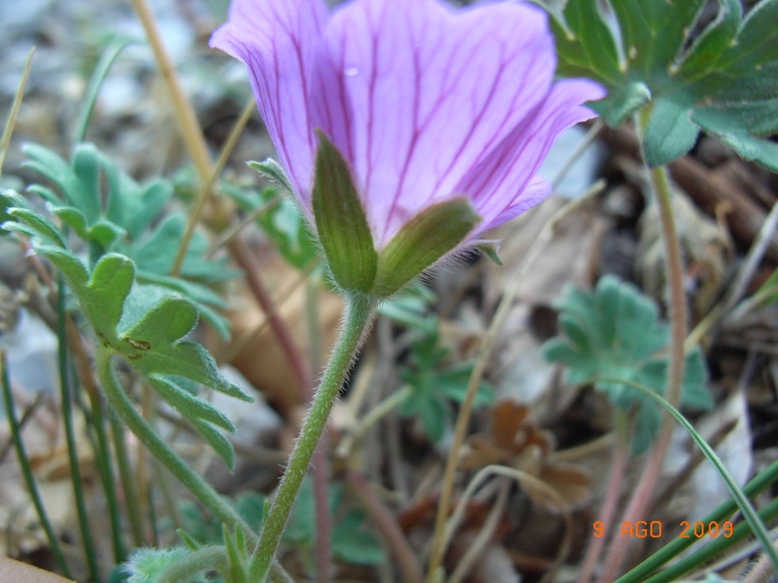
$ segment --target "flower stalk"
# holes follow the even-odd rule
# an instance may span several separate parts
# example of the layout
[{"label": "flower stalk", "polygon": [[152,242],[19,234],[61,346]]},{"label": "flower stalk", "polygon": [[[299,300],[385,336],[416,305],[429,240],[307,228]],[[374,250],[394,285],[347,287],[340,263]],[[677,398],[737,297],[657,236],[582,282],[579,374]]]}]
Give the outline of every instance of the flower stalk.
[{"label": "flower stalk", "polygon": [[[660,230],[665,254],[669,305],[670,337],[666,399],[673,407],[677,407],[680,399],[684,368],[687,313],[683,283],[683,268],[680,243],[673,215],[672,198],[666,168],[659,166],[649,169],[652,187],[659,212]],[[637,486],[622,517],[622,522],[634,522],[642,518],[660,475],[662,466],[671,440],[674,422],[669,412],[663,411],[661,424],[657,439]],[[625,551],[630,539],[614,535],[600,580],[604,583],[614,580],[625,556]],[[639,111],[636,122],[642,136],[645,133],[652,107],[648,105]]]},{"label": "flower stalk", "polygon": [[343,327],[320,384],[289,461],[250,563],[250,580],[254,582],[264,582],[298,492],[329,416],[346,376],[361,345],[373,313],[374,301],[369,297],[359,294],[352,294],[347,297]]}]

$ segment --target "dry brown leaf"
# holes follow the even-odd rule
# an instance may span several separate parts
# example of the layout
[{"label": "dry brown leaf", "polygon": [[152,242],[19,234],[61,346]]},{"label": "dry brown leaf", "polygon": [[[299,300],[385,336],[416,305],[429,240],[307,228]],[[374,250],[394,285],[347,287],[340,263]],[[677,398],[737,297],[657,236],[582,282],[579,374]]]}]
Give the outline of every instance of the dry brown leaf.
[{"label": "dry brown leaf", "polygon": [[[460,466],[465,470],[473,470],[495,464],[513,467],[542,481],[546,487],[538,487],[524,482],[521,487],[534,503],[554,511],[570,511],[587,501],[591,494],[590,474],[585,468],[571,463],[552,462],[548,458],[555,448],[555,441],[552,434],[535,426],[525,406],[509,401],[503,401],[496,404],[492,411],[492,421],[489,434],[472,436],[469,441]],[[553,489],[565,503],[561,506],[558,499],[548,493]]]}]

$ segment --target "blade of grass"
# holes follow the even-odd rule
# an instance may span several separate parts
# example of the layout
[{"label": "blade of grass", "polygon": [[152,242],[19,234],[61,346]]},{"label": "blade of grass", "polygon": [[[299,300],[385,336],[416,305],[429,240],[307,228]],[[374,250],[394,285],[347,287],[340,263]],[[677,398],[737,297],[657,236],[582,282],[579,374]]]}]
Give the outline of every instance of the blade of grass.
[{"label": "blade of grass", "polygon": [[121,38],[114,38],[103,51],[93,72],[88,85],[85,98],[82,105],[75,131],[73,143],[78,144],[84,141],[91,116],[100,88],[110,69],[116,59],[122,51],[127,46],[134,43],[131,39]]},{"label": "blade of grass", "polygon": [[[19,422],[19,431],[21,432],[33,416],[43,402],[44,398],[44,394],[41,392],[37,393],[33,402],[25,409]],[[0,449],[0,464],[2,464],[9,451],[13,448],[14,444],[12,437],[7,440],[7,441]]]},{"label": "blade of grass", "polygon": [[65,292],[63,276],[59,275],[58,280],[57,319],[58,353],[61,397],[61,408],[67,446],[68,459],[76,506],[79,525],[90,581],[96,582],[100,581],[94,543],[88,519],[77,452],[75,434],[73,423],[72,397],[69,374],[70,367],[66,335],[66,323]]},{"label": "blade of grass", "polygon": [[640,391],[660,405],[675,418],[678,423],[688,432],[695,443],[702,451],[706,458],[719,475],[762,546],[765,552],[770,558],[774,566],[778,571],[778,551],[774,548],[767,529],[742,489],[739,488],[718,456],[715,452],[682,414],[664,398],[649,388],[631,381],[607,377],[598,377],[590,381],[618,383],[628,386]]},{"label": "blade of grass", "polygon": [[146,496],[149,522],[151,526],[152,546],[159,547],[159,530],[157,522],[156,511],[154,505],[154,491],[153,484],[149,481],[147,488]]},{"label": "blade of grass", "polygon": [[31,66],[31,63],[35,48],[33,47],[28,54],[22,76],[16,92],[10,113],[5,125],[3,133],[0,139],[0,177],[2,174],[2,168],[6,154],[19,112]]},{"label": "blade of grass", "polygon": [[[728,549],[751,534],[752,530],[747,522],[742,522],[733,529],[732,536],[728,538],[720,537],[667,568],[647,579],[632,579],[646,583],[669,583],[676,580],[681,576],[696,568],[709,563]],[[758,515],[764,522],[768,522],[778,517],[778,498],[773,500],[760,510]],[[700,539],[691,538],[692,543]],[[623,578],[616,582],[621,583]]]},{"label": "blade of grass", "polygon": [[85,412],[91,411],[91,424],[94,430],[96,442],[96,456],[98,471],[106,501],[108,511],[114,560],[117,565],[126,559],[126,551],[122,538],[122,530],[113,465],[105,429],[105,418],[101,400],[95,395],[90,394],[90,402],[89,409],[83,403],[83,408]]},{"label": "blade of grass", "polygon": [[109,415],[109,422],[119,474],[125,501],[127,514],[135,546],[139,547],[146,545],[143,526],[143,518],[135,476],[131,465],[123,427],[116,415]]},{"label": "blade of grass", "polygon": [[44,506],[32,472],[27,454],[20,433],[10,386],[6,354],[4,350],[0,352],[0,375],[2,379],[2,387],[5,410],[11,434],[13,439],[19,465],[23,475],[28,492],[31,497],[42,526],[45,532],[54,557],[61,571],[65,577],[72,579],[69,569],[59,542],[54,532]]},{"label": "blade of grass", "polygon": [[[637,583],[681,553],[695,543],[696,539],[691,538],[687,539],[677,538],[617,580],[617,583]],[[778,479],[778,459],[762,472],[747,483],[742,489],[745,495],[750,498],[758,494]],[[733,514],[737,509],[737,504],[734,499],[730,498],[710,512],[702,521],[706,524],[713,522],[721,523]],[[765,509],[759,512],[761,517]]]}]

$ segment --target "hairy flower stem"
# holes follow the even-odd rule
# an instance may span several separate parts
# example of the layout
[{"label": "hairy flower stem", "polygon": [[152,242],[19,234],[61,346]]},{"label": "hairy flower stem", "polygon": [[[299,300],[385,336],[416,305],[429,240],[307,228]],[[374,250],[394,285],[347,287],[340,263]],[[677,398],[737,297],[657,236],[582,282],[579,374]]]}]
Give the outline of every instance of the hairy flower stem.
[{"label": "hairy flower stem", "polygon": [[211,512],[231,529],[240,526],[247,537],[251,538],[255,536],[250,528],[227,502],[186,465],[176,453],[163,441],[156,434],[136,410],[116,380],[111,365],[112,352],[99,348],[96,360],[97,375],[110,406],[122,421],[166,468]]},{"label": "hairy flower stem", "polygon": [[347,300],[344,324],[337,342],[314,398],[289,461],[250,563],[250,580],[254,583],[264,583],[278,544],[300,487],[331,411],[355,356],[360,347],[373,312],[373,301],[368,297],[352,295]]},{"label": "hairy flower stem", "polygon": [[[669,304],[670,338],[668,375],[665,397],[670,404],[677,407],[680,400],[685,354],[684,346],[687,329],[687,314],[683,283],[683,270],[680,244],[673,215],[672,200],[666,168],[660,166],[650,169],[650,176],[657,206],[665,255]],[[664,410],[657,439],[637,486],[622,517],[622,521],[633,524],[637,521],[647,519],[644,514],[661,473],[662,466],[671,440],[674,423],[672,416]],[[630,539],[614,533],[612,541],[600,580],[603,583],[609,583],[615,579],[625,556]],[[650,106],[644,108],[638,113],[637,125],[643,135],[650,115]]]},{"label": "hairy flower stem", "polygon": [[[331,579],[331,543],[330,539],[331,523],[329,512],[329,495],[328,491],[329,469],[327,450],[327,433],[326,426],[320,439],[320,446],[313,455],[313,493],[314,499],[316,543],[315,549],[317,576],[318,583],[329,583]],[[311,277],[306,281],[305,296],[305,303],[306,325],[308,336],[310,375],[312,377],[318,374],[321,366],[321,331],[319,323],[318,298],[318,277]],[[305,389],[313,389],[310,381]]]}]

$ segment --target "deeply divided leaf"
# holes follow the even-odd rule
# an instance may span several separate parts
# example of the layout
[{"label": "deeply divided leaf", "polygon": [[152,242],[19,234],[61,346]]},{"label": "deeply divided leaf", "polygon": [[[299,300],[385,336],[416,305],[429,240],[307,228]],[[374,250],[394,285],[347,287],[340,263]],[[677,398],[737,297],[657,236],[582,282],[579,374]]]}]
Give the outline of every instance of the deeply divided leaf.
[{"label": "deeply divided leaf", "polygon": [[226,417],[206,402],[198,398],[191,389],[192,385],[203,385],[246,401],[252,398],[221,375],[212,357],[201,345],[184,340],[197,323],[198,312],[193,302],[180,296],[173,296],[162,287],[136,284],[136,270],[132,259],[117,253],[108,253],[99,258],[91,271],[72,252],[55,226],[29,209],[17,207],[8,212],[16,220],[4,223],[4,229],[15,231],[31,239],[36,252],[45,257],[61,272],[95,334],[100,350],[106,350],[123,357],[165,401],[181,413],[231,468],[234,458],[232,446],[218,429],[231,431],[235,428]]},{"label": "deeply divided leaf", "polygon": [[647,163],[651,166],[665,164],[692,149],[700,130],[718,137],[740,155],[778,172],[778,146],[765,137],[778,131],[778,42],[775,32],[778,19],[778,0],[761,0],[743,20],[741,0],[717,0],[717,17],[700,29],[697,25],[706,3],[702,0],[664,1],[618,0],[568,0],[563,11],[550,10],[559,59],[558,71],[565,76],[584,76],[600,81],[608,90],[608,97],[594,105],[609,124],[616,125],[651,100],[653,104],[643,146]]},{"label": "deeply divided leaf", "polygon": [[[659,321],[656,305],[632,285],[621,282],[613,276],[605,276],[599,280],[595,290],[589,294],[569,286],[554,304],[559,311],[559,324],[562,335],[547,342],[543,347],[546,359],[567,365],[566,380],[572,384],[594,382],[596,388],[605,392],[613,404],[627,411],[635,411],[633,439],[633,451],[637,453],[647,450],[659,427],[660,411],[652,401],[628,385],[617,380],[600,380],[606,377],[641,384],[663,395],[666,389],[667,365],[666,350],[670,338],[667,325]],[[680,405],[699,410],[710,408],[713,403],[706,387],[706,372],[701,353],[695,349],[686,355]]]}]

